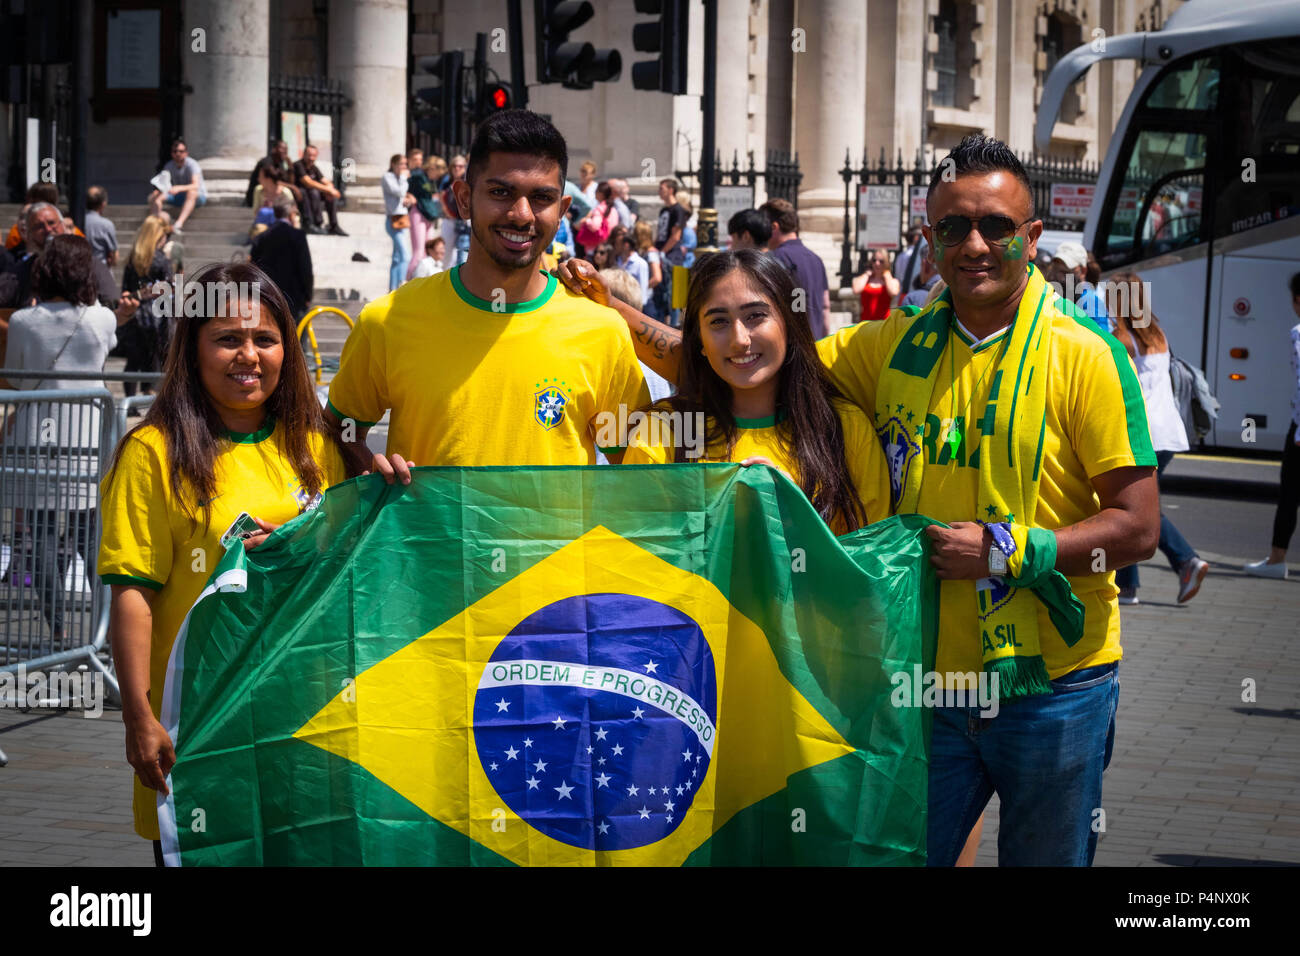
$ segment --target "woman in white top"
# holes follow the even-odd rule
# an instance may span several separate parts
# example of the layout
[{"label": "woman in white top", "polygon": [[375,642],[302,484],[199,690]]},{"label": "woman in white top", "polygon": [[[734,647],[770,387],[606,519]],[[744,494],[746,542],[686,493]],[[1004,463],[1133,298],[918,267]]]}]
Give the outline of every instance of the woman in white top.
[{"label": "woman in white top", "polygon": [[407,158],[401,154],[394,154],[390,160],[390,169],[383,174],[382,185],[386,217],[385,228],[393,242],[389,284],[390,291],[397,289],[405,279],[412,254],[410,235],[410,221],[408,210],[416,198],[408,193]]},{"label": "woman in white top", "polygon": [[[93,550],[101,419],[99,407],[89,403],[26,402],[20,413],[10,416],[1,445],[8,465],[44,472],[49,477],[8,483],[5,504],[22,514],[33,552],[32,581],[53,640],[53,650],[62,650],[69,599],[63,583],[78,554],[84,559],[85,576],[72,585],[79,590],[93,580]],[[19,391],[102,388],[103,382],[58,378],[58,371],[102,371],[109,352],[116,343],[116,328],[133,317],[139,302],[125,295],[117,315],[97,303],[90,243],[74,234],[51,237],[32,268],[32,288],[39,304],[15,312],[10,319],[5,360],[11,368],[51,372],[48,378],[18,378],[10,384]]]},{"label": "woman in white top", "polygon": [[[1145,401],[1153,448],[1156,453],[1159,475],[1177,452],[1187,451],[1189,446],[1185,428],[1174,399],[1170,375],[1170,352],[1167,340],[1157,320],[1145,301],[1142,281],[1136,273],[1117,275],[1110,285],[1127,285],[1129,307],[1115,317],[1115,335],[1125,346],[1134,362]],[[1208,563],[1200,559],[1167,516],[1162,513],[1159,546],[1179,577],[1178,603],[1183,603],[1195,596],[1208,570]],[[1138,604],[1137,592],[1139,580],[1137,564],[1117,570],[1116,584],[1120,592],[1119,603],[1131,605]]]}]

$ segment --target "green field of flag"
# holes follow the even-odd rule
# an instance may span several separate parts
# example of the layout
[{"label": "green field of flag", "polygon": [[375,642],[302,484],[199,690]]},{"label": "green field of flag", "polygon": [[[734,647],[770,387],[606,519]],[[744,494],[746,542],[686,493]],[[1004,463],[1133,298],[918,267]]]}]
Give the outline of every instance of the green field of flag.
[{"label": "green field of flag", "polygon": [[321,506],[278,530],[261,549],[228,551],[178,637],[170,664],[162,714],[179,756],[159,808],[166,860],[183,865],[918,865],[925,861],[928,710],[891,706],[891,674],[932,670],[938,601],[921,516],[896,517],[842,538],[833,537],[796,485],[766,466],[694,465],[581,468],[418,468],[406,487],[365,476],[329,489]]}]

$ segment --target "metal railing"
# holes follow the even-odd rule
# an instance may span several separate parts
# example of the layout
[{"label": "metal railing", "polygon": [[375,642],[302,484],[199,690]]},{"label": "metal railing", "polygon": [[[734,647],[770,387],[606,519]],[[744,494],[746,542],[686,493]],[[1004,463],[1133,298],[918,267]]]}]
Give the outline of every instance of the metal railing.
[{"label": "metal railing", "polygon": [[349,315],[340,309],[330,306],[320,306],[309,311],[298,324],[296,334],[300,341],[305,330],[307,335],[315,365],[315,380],[317,385],[323,384],[323,374],[324,366],[312,323],[315,317],[321,313],[330,312],[338,315],[346,322],[350,330],[354,327],[354,321]]},{"label": "metal railing", "polygon": [[[766,153],[766,168],[760,171],[756,168],[754,151],[747,151],[747,166],[740,165],[738,152],[733,152],[733,159],[730,168],[724,166],[720,153],[715,155],[715,184],[720,185],[747,185],[754,188],[758,179],[762,177],[767,200],[781,198],[790,202],[794,208],[798,210],[798,191],[803,178],[797,154],[782,150],[768,149]],[[701,170],[675,170],[675,175],[695,193],[698,205],[698,186]]]},{"label": "metal railing", "polygon": [[[862,222],[856,208],[858,187],[870,185],[896,185],[902,187],[898,239],[903,238],[910,218],[910,195],[912,187],[928,187],[934,168],[926,165],[919,150],[909,166],[900,152],[891,166],[882,148],[876,163],[871,163],[864,152],[859,167],[852,166],[850,152],[846,150],[844,167],[839,171],[845,189],[842,252],[839,276],[842,287],[850,286],[854,276],[866,271],[868,252],[859,240]],[[1082,223],[1076,220],[1057,218],[1051,214],[1051,188],[1054,183],[1096,184],[1099,174],[1098,166],[1094,163],[1034,155],[1019,155],[1028,177],[1037,215],[1048,229],[1082,229]],[[858,252],[856,271],[853,253]],[[936,155],[936,164],[942,159]]]},{"label": "metal railing", "polygon": [[[74,389],[0,390],[0,616],[0,672],[20,677],[33,672],[56,671],[80,665],[99,673],[113,698],[121,697],[111,663],[101,660],[108,638],[109,589],[99,581],[94,567],[102,531],[98,497],[100,483],[115,446],[127,429],[130,411],[153,402],[153,395],[139,395],[116,403],[104,381],[150,382],[161,378],[157,373],[113,373],[0,369],[0,379],[11,381],[56,379],[87,382],[87,387]],[[0,750],[0,767],[7,761]],[[24,687],[18,696],[27,701]]]}]

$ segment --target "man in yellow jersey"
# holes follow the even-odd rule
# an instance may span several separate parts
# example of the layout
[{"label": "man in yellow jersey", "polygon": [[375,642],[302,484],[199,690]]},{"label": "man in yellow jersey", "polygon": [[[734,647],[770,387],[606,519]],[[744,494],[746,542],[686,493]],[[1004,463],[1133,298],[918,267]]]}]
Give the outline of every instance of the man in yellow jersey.
[{"label": "man in yellow jersey", "polygon": [[[942,582],[936,673],[955,700],[964,674],[994,685],[999,707],[939,706],[932,728],[928,850],[932,865],[952,865],[994,791],[1000,796],[999,863],[1088,866],[1094,856],[1103,771],[1110,758],[1118,697],[1119,617],[1113,570],[1152,556],[1159,537],[1158,491],[1140,386],[1121,346],[1070,303],[1057,298],[1031,264],[1043,224],[1035,218],[1028,178],[1015,155],[997,140],[971,135],[939,164],[929,188],[926,238],[948,291],[920,313],[893,312],[885,321],[857,325],[819,342],[819,350],[839,391],[871,415],[890,464],[893,511],[922,513],[950,525],[929,527],[933,563]],[[641,360],[673,380],[681,335],[641,315],[619,309],[634,332]],[[1066,575],[1075,596],[1073,616],[1059,614],[1034,592],[1056,569]],[[577,266],[571,284],[599,297],[592,280]]]},{"label": "man in yellow jersey", "polygon": [[[571,201],[563,195],[568,153],[561,133],[535,113],[515,109],[498,113],[481,125],[471,148],[465,180],[453,183],[457,205],[472,224],[469,260],[440,274],[412,281],[366,306],[343,349],[339,371],[330,386],[329,409],[360,456],[370,457],[364,446],[365,432],[391,408],[387,450],[394,462],[376,455],[375,468],[387,477],[410,481],[404,458],[419,465],[564,465],[596,463],[593,422],[600,413],[639,408],[650,401],[626,326],[614,312],[568,290],[538,265]],[[600,449],[617,458],[619,449]]]}]

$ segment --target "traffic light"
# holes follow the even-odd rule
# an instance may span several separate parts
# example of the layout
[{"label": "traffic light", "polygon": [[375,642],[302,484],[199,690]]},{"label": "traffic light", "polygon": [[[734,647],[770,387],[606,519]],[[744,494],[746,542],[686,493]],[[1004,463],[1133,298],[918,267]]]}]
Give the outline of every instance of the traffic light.
[{"label": "traffic light", "polygon": [[[458,50],[416,58],[412,82],[416,99],[427,105],[418,113],[417,127],[439,139],[445,147],[463,142],[461,134],[463,119],[463,84],[464,52]],[[440,82],[435,86],[420,86],[431,76]]]},{"label": "traffic light", "polygon": [[511,108],[511,98],[509,88],[501,83],[489,83],[483,88],[482,95],[477,99],[476,123],[481,122],[494,114]]},{"label": "traffic light", "polygon": [[589,89],[597,82],[617,80],[621,73],[621,55],[614,49],[595,49],[591,42],[571,41],[568,34],[593,18],[594,6],[587,0],[535,0],[535,17],[537,41],[538,82],[543,84],[557,82],[570,89]]},{"label": "traffic light", "polygon": [[656,60],[635,62],[632,66],[632,82],[635,89],[681,94],[686,93],[689,0],[634,0],[637,13],[658,15],[658,22],[636,23],[633,28],[633,47],[640,52],[660,54]]}]

